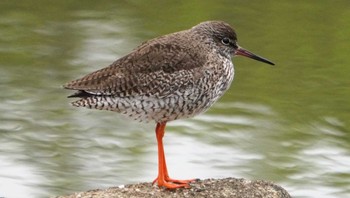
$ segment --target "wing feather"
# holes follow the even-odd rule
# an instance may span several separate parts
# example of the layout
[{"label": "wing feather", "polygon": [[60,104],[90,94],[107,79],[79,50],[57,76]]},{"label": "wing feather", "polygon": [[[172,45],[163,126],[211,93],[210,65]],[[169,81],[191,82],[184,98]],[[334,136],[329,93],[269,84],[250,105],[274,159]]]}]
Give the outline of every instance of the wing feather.
[{"label": "wing feather", "polygon": [[[195,51],[193,47],[186,47],[175,40],[169,35],[167,39],[166,36],[156,40],[151,40],[143,44],[127,55],[119,59],[107,67],[96,71],[76,80],[70,82],[63,86],[67,89],[72,89],[94,95],[110,95],[122,97],[126,96],[147,95],[154,95],[163,96],[169,93],[180,89],[184,89],[188,86],[193,86],[195,81],[204,73],[202,67],[207,59]],[[79,97],[83,94],[75,94]],[[196,62],[192,60],[201,60]]]}]

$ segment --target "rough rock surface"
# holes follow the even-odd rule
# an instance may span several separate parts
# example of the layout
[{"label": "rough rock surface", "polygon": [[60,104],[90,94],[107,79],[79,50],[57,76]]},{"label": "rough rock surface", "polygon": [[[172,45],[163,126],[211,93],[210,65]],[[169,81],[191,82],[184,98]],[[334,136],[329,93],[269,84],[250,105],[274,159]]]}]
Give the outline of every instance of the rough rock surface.
[{"label": "rough rock surface", "polygon": [[70,195],[55,197],[58,198],[140,198],[138,197],[146,198],[150,197],[155,198],[175,198],[179,197],[190,198],[291,198],[287,191],[281,187],[270,182],[259,180],[255,181],[251,181],[243,179],[226,178],[224,179],[209,179],[201,180],[191,183],[191,188],[185,189],[167,190],[169,189],[160,188],[150,183],[143,183],[127,185],[123,185],[118,187],[113,187],[103,190],[99,189],[76,193]]}]

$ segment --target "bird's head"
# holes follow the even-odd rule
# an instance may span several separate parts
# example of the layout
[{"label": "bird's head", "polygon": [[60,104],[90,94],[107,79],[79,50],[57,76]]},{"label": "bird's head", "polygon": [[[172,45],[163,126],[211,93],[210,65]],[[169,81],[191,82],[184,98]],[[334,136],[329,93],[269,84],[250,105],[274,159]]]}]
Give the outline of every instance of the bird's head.
[{"label": "bird's head", "polygon": [[214,45],[216,49],[222,55],[228,58],[231,58],[236,55],[239,55],[254,59],[271,65],[275,64],[264,58],[254,54],[243,48],[238,45],[237,40],[237,36],[235,30],[228,24],[224,22],[220,21],[206,21],[208,22],[203,22],[193,27],[192,30],[197,33],[201,36],[203,36],[207,38],[208,43]]}]

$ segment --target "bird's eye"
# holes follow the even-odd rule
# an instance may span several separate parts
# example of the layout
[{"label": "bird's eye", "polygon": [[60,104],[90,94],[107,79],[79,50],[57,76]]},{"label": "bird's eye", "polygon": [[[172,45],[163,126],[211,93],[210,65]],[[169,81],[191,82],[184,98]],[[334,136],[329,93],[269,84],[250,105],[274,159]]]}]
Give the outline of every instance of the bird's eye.
[{"label": "bird's eye", "polygon": [[230,39],[226,37],[222,39],[221,42],[225,45],[229,45],[230,43]]}]

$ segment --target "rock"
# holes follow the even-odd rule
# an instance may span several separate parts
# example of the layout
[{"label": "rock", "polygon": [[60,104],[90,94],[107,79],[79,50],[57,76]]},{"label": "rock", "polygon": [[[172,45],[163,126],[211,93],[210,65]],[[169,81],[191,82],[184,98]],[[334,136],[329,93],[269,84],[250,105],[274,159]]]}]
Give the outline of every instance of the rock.
[{"label": "rock", "polygon": [[150,197],[155,198],[175,198],[179,197],[188,198],[291,198],[287,191],[281,187],[270,182],[259,180],[255,181],[251,181],[243,179],[226,178],[224,179],[209,179],[201,180],[191,183],[191,188],[186,188],[171,190],[157,187],[157,186],[150,183],[143,183],[127,185],[123,185],[116,187],[112,187],[104,190],[98,189],[85,192],[73,193],[75,194],[64,196],[59,196],[55,198],[140,198],[138,197],[146,198]]}]

